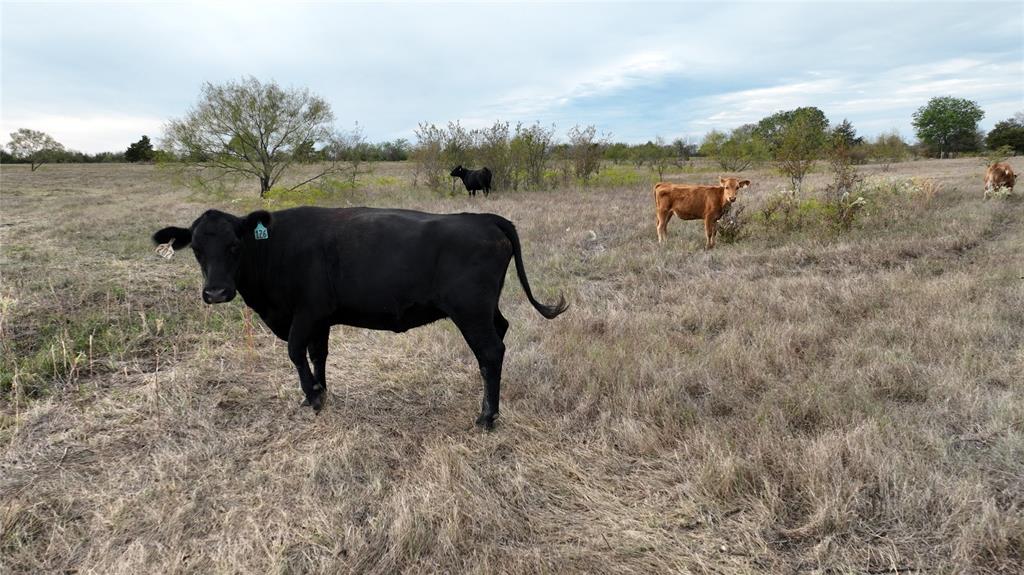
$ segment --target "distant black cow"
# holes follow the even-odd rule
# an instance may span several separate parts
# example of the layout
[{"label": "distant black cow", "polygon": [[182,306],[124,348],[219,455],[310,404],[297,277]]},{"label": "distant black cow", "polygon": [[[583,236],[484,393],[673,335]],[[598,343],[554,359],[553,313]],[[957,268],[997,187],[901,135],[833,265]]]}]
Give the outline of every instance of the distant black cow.
[{"label": "distant black cow", "polygon": [[468,170],[460,165],[450,172],[450,177],[457,177],[461,179],[470,196],[475,196],[476,191],[482,190],[486,198],[489,193],[491,185],[492,174],[490,170],[486,167],[476,170]]},{"label": "distant black cow", "polygon": [[[168,226],[152,235],[167,257],[190,244],[204,276],[203,299],[208,304],[228,302],[238,293],[276,335],[287,342],[289,356],[296,367],[306,404],[320,411],[326,386],[325,371],[330,325],[341,324],[401,332],[447,317],[454,321],[477,358],[484,383],[482,407],[477,424],[490,430],[499,411],[499,388],[505,348],[503,340],[509,325],[497,307],[509,262],[514,258],[520,283],[530,303],[548,320],[560,315],[567,307],[563,298],[554,306],[542,305],[532,295],[523,264],[519,239],[513,223],[494,214],[432,214],[398,209],[300,207],[270,213],[258,210],[242,218],[211,209],[194,221],[189,229]],[[311,373],[307,352],[314,365]]]}]

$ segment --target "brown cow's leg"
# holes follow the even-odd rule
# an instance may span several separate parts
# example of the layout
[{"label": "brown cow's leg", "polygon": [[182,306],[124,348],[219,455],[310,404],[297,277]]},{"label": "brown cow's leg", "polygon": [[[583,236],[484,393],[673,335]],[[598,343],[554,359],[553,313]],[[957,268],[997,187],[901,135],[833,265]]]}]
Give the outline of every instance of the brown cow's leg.
[{"label": "brown cow's leg", "polygon": [[657,221],[656,226],[659,244],[667,237],[667,224],[672,215],[672,210],[657,210],[656,215],[656,219]]},{"label": "brown cow's leg", "polygon": [[709,216],[704,219],[706,235],[706,250],[713,248],[715,244],[716,226],[716,220]]}]

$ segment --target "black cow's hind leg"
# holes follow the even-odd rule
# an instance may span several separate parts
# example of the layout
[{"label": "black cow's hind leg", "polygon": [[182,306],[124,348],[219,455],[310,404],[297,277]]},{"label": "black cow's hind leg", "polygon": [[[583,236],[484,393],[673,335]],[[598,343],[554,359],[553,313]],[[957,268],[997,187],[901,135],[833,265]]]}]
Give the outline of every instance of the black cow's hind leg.
[{"label": "black cow's hind leg", "polygon": [[509,327],[509,323],[505,317],[501,314],[500,310],[496,306],[494,313],[494,324],[499,338],[503,341]]},{"label": "black cow's hind leg", "polygon": [[328,353],[328,344],[330,332],[330,327],[323,327],[315,332],[308,346],[309,356],[313,365],[313,372],[317,383],[313,386],[315,391],[326,392],[327,387],[326,378],[326,361]]},{"label": "black cow's hind leg", "polygon": [[477,358],[484,385],[484,391],[480,415],[475,423],[487,430],[493,429],[495,417],[499,414],[500,383],[505,347],[496,329],[495,318],[488,313],[466,317],[452,317]]},{"label": "black cow's hind leg", "polygon": [[318,389],[317,381],[310,369],[309,362],[307,358],[307,350],[312,340],[315,330],[308,322],[296,318],[292,323],[288,339],[288,349],[289,357],[295,366],[298,374],[301,388],[306,397],[304,404],[313,407],[314,411],[319,411],[322,406],[322,389]]}]

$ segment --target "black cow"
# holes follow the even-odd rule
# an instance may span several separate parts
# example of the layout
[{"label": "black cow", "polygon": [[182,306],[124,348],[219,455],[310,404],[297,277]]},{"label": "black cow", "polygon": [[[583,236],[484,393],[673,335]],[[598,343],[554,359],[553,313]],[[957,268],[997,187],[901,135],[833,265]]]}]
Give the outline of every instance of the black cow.
[{"label": "black cow", "polygon": [[489,193],[491,185],[492,174],[490,170],[486,167],[476,170],[468,170],[460,165],[450,172],[450,177],[457,177],[461,179],[470,196],[475,196],[476,191],[482,190],[486,198]]},{"label": "black cow", "polygon": [[[275,334],[288,343],[288,355],[296,367],[306,404],[320,411],[326,386],[325,371],[330,325],[340,324],[401,332],[447,317],[454,321],[477,358],[485,387],[478,425],[490,430],[499,411],[499,388],[505,348],[503,340],[509,325],[497,307],[509,262],[514,257],[519,280],[530,303],[549,320],[566,310],[564,296],[555,306],[542,305],[532,295],[525,272],[518,235],[512,222],[493,214],[433,214],[397,209],[300,207],[271,213],[261,210],[239,217],[216,210],[205,211],[189,228],[168,227],[155,232],[152,241],[179,250],[191,245],[204,277],[203,300],[209,304],[231,301],[237,292]],[[314,364],[311,372],[306,353]]]}]

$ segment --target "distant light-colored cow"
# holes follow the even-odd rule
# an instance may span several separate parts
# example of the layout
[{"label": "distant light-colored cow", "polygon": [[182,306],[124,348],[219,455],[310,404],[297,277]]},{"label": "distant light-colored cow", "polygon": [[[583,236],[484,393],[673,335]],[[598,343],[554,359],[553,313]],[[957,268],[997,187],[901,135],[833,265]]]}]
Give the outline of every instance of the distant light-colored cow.
[{"label": "distant light-colored cow", "polygon": [[750,181],[733,178],[720,178],[720,186],[680,184],[660,182],[655,185],[654,192],[656,208],[658,242],[663,241],[667,234],[667,224],[673,214],[684,220],[704,219],[707,249],[714,247],[718,221],[725,212],[728,206],[735,202],[738,190],[750,186]]},{"label": "distant light-colored cow", "polygon": [[1008,163],[994,163],[987,167],[985,178],[985,196],[1001,187],[1008,187],[1012,192],[1016,179],[1016,175]]}]

